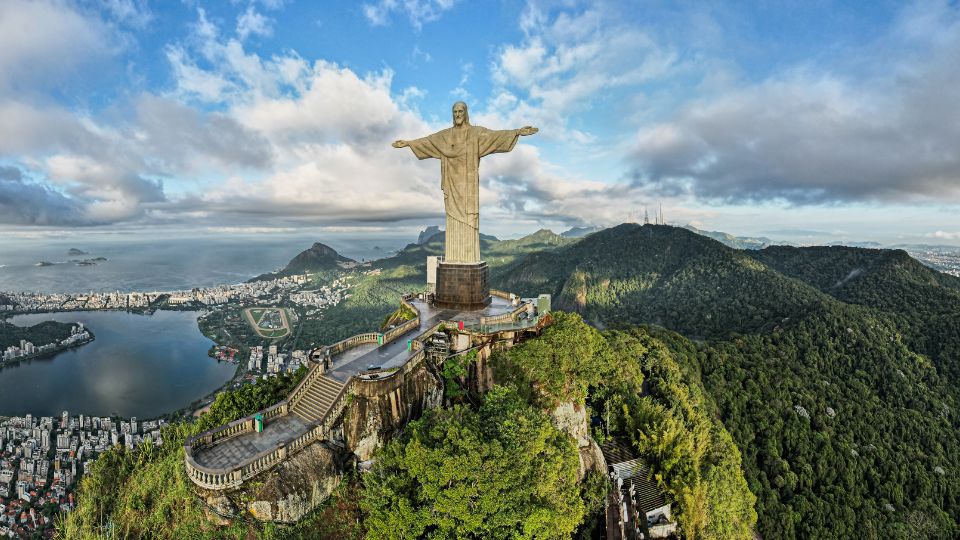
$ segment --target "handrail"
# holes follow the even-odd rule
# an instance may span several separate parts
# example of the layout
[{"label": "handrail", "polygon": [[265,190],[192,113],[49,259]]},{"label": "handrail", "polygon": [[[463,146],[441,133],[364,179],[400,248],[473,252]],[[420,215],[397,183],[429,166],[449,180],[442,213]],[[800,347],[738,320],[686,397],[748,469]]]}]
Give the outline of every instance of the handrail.
[{"label": "handrail", "polygon": [[[305,377],[290,393],[287,398],[257,413],[231,422],[188,438],[184,445],[187,474],[195,484],[204,488],[218,490],[239,487],[244,481],[257,475],[304,448],[316,440],[326,437],[346,407],[347,396],[356,389],[356,385],[362,382],[376,382],[391,378],[400,373],[406,374],[418,368],[426,357],[425,340],[445,326],[457,327],[458,323],[454,321],[439,321],[430,328],[416,336],[411,342],[412,353],[400,368],[382,378],[367,380],[354,375],[343,385],[325,412],[309,429],[292,440],[278,444],[273,448],[262,451],[234,466],[222,469],[202,466],[195,461],[194,451],[254,430],[256,414],[262,414],[265,421],[288,415],[309,389],[323,374],[320,364],[313,365]],[[421,324],[420,311],[410,302],[414,295],[404,295],[402,302],[416,311],[417,317],[383,334],[369,333],[355,335],[326,348],[327,352],[332,355],[365,343],[375,342],[380,338],[385,345]],[[522,305],[507,315],[481,319],[479,324],[466,324],[463,330],[488,332],[503,329],[520,329],[538,325],[545,319],[541,314],[521,322],[515,318],[526,310],[526,306]],[[491,294],[503,296],[502,291],[491,290]],[[499,325],[500,320],[513,322]],[[489,325],[496,320],[497,324]]]},{"label": "handrail", "polygon": [[293,440],[258,453],[233,467],[225,469],[205,467],[197,463],[193,455],[193,448],[189,445],[185,445],[185,458],[189,476],[193,482],[205,488],[219,490],[238,486],[242,482],[271,467],[276,463],[296,453],[314,441],[326,435],[332,427],[333,422],[345,409],[346,396],[354,389],[355,379],[351,378],[341,389],[320,421],[310,429]]},{"label": "handrail", "polygon": [[352,336],[327,347],[328,353],[332,356],[355,346],[366,343],[377,342],[379,334],[374,332],[370,332]]},{"label": "handrail", "polygon": [[499,297],[504,299],[511,300],[515,296],[510,293],[501,290],[495,289],[490,289],[489,292],[490,295]]},{"label": "handrail", "polygon": [[519,306],[510,312],[492,316],[480,318],[480,325],[491,324],[495,324],[510,320],[514,320],[523,313],[529,311],[528,304],[523,302]]},{"label": "handrail", "polygon": [[288,402],[291,409],[296,405],[306,392],[307,385],[317,379],[322,374],[322,370],[319,365],[311,366],[310,370],[304,377],[304,378],[290,394],[286,401]]}]

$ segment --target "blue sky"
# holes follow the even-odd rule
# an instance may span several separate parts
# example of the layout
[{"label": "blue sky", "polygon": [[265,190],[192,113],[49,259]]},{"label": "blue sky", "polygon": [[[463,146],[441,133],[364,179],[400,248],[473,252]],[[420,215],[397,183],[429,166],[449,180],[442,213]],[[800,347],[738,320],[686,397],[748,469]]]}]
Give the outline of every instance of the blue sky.
[{"label": "blue sky", "polygon": [[469,104],[472,123],[496,129],[536,125],[541,133],[524,139],[512,153],[487,157],[481,164],[481,229],[507,238],[546,227],[559,231],[577,225],[614,225],[663,206],[668,223],[809,243],[837,240],[960,243],[960,11],[956,2],[793,2],[731,3],[401,0],[364,2],[76,0],[4,0],[0,6],[0,229],[10,235],[149,231],[192,232],[396,231],[443,223],[438,164],[389,147],[394,138],[416,138],[449,125],[450,105],[461,98]]}]

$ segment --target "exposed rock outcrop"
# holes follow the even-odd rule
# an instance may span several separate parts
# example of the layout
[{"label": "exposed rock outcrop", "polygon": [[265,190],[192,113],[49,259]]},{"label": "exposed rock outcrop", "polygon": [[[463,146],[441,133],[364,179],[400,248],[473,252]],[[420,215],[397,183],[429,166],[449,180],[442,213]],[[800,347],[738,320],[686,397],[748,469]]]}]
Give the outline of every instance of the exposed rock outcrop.
[{"label": "exposed rock outcrop", "polygon": [[550,412],[552,422],[559,430],[571,436],[577,443],[579,454],[579,462],[578,477],[581,481],[588,472],[595,471],[605,475],[605,465],[599,447],[593,439],[589,431],[589,419],[587,413],[587,408],[583,405],[570,402],[565,402],[560,404]]},{"label": "exposed rock outcrop", "polygon": [[585,405],[578,405],[571,402],[566,402],[560,404],[549,413],[555,426],[560,430],[568,434],[576,440],[578,447],[585,447],[590,445],[590,437]]},{"label": "exposed rock outcrop", "polygon": [[419,418],[426,409],[441,407],[443,400],[443,385],[427,368],[423,362],[419,367],[406,374],[399,374],[380,380],[359,382],[344,421],[344,433],[348,448],[353,452],[360,461],[369,460],[373,455],[374,451],[399,433],[402,428],[411,420]]},{"label": "exposed rock outcrop", "polygon": [[350,467],[350,457],[315,442],[265,475],[261,482],[252,482],[244,485],[243,489],[231,495],[238,507],[245,507],[253,516],[262,521],[271,521],[288,523],[295,522],[326,500],[340,482],[345,468]]}]

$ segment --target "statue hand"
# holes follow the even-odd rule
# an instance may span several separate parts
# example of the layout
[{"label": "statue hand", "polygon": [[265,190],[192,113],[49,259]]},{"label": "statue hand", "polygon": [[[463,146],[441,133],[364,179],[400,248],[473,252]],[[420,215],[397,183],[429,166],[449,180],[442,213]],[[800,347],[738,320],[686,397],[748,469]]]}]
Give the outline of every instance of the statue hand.
[{"label": "statue hand", "polygon": [[406,140],[397,140],[391,144],[395,148],[400,148],[407,147],[409,146]]},{"label": "statue hand", "polygon": [[539,131],[538,128],[530,126],[525,126],[521,128],[520,127],[519,134],[522,136],[526,136],[535,134]]}]

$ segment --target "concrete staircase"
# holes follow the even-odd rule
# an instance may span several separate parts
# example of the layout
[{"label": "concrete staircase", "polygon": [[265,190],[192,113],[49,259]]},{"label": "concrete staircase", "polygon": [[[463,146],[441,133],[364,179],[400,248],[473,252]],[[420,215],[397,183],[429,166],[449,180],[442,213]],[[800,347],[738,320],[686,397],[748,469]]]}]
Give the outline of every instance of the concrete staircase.
[{"label": "concrete staircase", "polygon": [[327,413],[342,388],[344,384],[322,374],[311,383],[303,397],[294,406],[291,412],[311,424],[318,421]]}]

